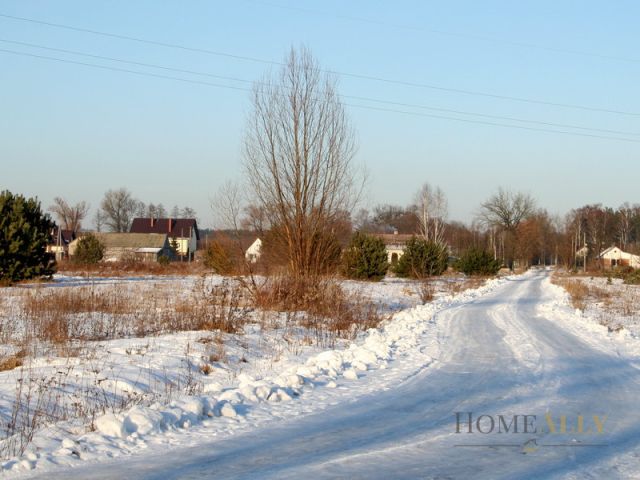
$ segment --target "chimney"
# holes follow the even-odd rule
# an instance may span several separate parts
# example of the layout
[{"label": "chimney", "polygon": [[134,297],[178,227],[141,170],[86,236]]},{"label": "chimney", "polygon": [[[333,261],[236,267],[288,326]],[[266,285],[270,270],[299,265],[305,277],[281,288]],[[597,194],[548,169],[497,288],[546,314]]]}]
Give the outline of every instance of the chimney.
[{"label": "chimney", "polygon": [[171,233],[172,229],[172,223],[173,219],[171,218],[169,218],[168,221],[168,232]]},{"label": "chimney", "polygon": [[154,224],[154,220],[153,216],[151,216],[150,220],[150,224],[152,228]]}]

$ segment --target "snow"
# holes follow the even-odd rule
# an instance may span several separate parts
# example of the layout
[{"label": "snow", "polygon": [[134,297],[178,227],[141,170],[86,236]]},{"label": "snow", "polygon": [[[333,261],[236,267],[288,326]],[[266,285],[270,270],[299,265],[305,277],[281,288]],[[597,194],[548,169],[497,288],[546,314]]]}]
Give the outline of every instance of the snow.
[{"label": "snow", "polygon": [[[564,290],[552,284],[547,271],[532,271],[522,276],[491,280],[480,288],[455,295],[442,295],[430,304],[420,305],[415,295],[407,294],[407,282],[372,284],[369,295],[386,300],[395,314],[379,328],[325,351],[313,346],[296,348],[294,352],[279,351],[277,360],[255,353],[270,343],[280,349],[274,334],[256,329],[245,334],[248,349],[227,338],[225,345],[231,357],[248,356],[249,362],[238,374],[225,363],[203,379],[199,394],[175,393],[172,400],[137,405],[95,418],[93,433],[74,432],[71,424],[54,427],[21,458],[4,462],[5,475],[56,475],[66,478],[162,477],[279,478],[311,477],[412,478],[419,477],[488,478],[639,478],[640,417],[634,408],[640,395],[640,350],[636,337],[628,331],[612,332],[589,315],[573,309]],[[585,443],[591,439],[574,434],[553,436],[549,432],[511,438],[516,448],[456,448],[459,443],[506,443],[500,436],[455,435],[454,412],[523,415],[607,415],[606,434],[597,440],[606,448],[540,447],[552,443]],[[151,375],[169,367],[174,371],[184,368],[185,357],[196,358],[201,352],[180,353],[186,342],[197,346],[198,331],[153,338],[109,341],[105,347],[126,372],[108,388],[144,397],[149,382],[130,381],[145,363]],[[352,283],[347,288],[368,288]],[[126,354],[139,347],[139,355]]]}]

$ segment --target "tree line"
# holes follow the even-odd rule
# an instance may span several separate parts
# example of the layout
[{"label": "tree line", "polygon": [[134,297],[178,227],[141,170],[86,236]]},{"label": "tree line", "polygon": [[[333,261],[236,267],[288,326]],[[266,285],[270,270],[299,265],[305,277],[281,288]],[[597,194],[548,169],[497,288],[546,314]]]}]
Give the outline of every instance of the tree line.
[{"label": "tree line", "polygon": [[[196,218],[196,213],[193,208],[186,206],[181,208],[176,205],[168,212],[162,203],[145,203],[135,198],[131,192],[125,188],[107,190],[94,217],[94,224],[97,231],[128,232],[132,221],[136,217],[163,218]],[[73,204],[61,197],[55,197],[53,203],[48,209],[54,216],[59,226],[63,229],[78,233],[82,228],[82,224],[89,212],[90,206],[87,202],[81,201]]]}]

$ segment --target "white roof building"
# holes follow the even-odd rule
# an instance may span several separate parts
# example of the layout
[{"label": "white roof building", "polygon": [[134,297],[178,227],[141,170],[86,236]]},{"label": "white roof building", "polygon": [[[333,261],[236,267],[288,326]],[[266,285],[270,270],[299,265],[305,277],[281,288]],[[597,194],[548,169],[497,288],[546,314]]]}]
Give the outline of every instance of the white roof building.
[{"label": "white roof building", "polygon": [[612,246],[600,253],[599,258],[604,259],[604,267],[628,266],[635,268],[640,268],[640,256],[622,251],[619,247]]},{"label": "white roof building", "polygon": [[259,260],[261,253],[262,242],[260,238],[257,238],[247,249],[245,253],[245,259],[251,263],[255,263]]}]

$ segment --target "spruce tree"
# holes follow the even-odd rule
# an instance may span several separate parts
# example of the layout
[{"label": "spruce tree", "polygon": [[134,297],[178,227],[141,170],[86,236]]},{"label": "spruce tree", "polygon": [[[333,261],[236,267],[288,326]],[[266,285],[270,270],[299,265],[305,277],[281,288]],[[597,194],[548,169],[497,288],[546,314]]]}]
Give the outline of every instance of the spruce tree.
[{"label": "spruce tree", "polygon": [[105,248],[95,235],[91,234],[87,234],[78,240],[75,252],[74,261],[81,264],[95,264],[103,259]]},{"label": "spruce tree", "polygon": [[368,280],[381,280],[385,275],[389,265],[387,259],[387,254],[384,242],[379,238],[359,232],[356,232],[353,236],[350,243],[343,253],[342,266],[342,273],[348,278]]},{"label": "spruce tree", "polygon": [[406,244],[403,255],[400,258],[394,268],[395,273],[400,277],[408,277],[420,279],[435,275],[440,275],[447,269],[448,255],[447,248],[437,243],[425,240],[421,238],[413,237]]},{"label": "spruce tree", "polygon": [[55,226],[49,215],[42,212],[40,202],[36,199],[13,194],[7,190],[0,193],[0,283],[9,284],[17,281],[42,277],[50,277],[55,271],[55,259],[53,255],[45,251],[50,240],[52,231]]},{"label": "spruce tree", "polygon": [[465,251],[455,264],[456,269],[468,275],[494,275],[501,269],[501,262],[497,260],[489,253],[484,250],[476,248],[470,248],[469,250]]}]

